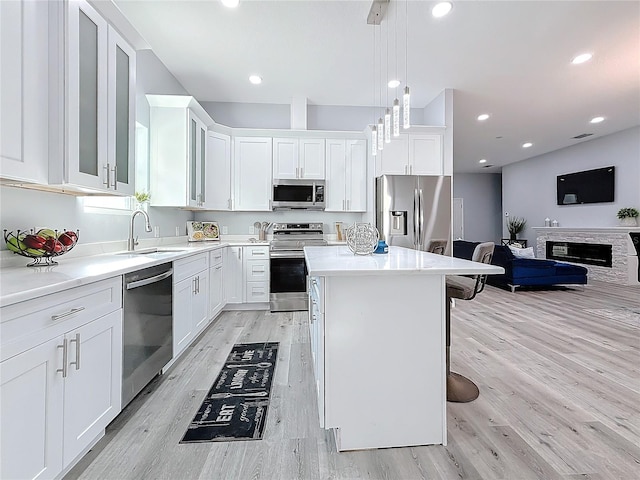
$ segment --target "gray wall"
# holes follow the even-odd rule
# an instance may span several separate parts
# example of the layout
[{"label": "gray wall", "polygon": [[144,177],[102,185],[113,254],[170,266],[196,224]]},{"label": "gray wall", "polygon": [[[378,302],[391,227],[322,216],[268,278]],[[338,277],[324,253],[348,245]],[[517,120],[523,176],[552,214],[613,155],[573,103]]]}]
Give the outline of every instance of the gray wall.
[{"label": "gray wall", "polygon": [[[128,237],[129,215],[85,213],[82,198],[63,194],[0,186],[0,219],[2,228],[10,230],[47,227],[55,229],[79,229],[81,243],[124,240]],[[186,94],[185,89],[181,85],[150,50],[137,51],[137,87],[136,110],[137,122],[149,127],[149,107],[145,97],[145,93],[164,94]],[[176,226],[180,228],[181,234],[186,234],[186,221],[193,218],[193,212],[173,209],[149,207],[149,213],[152,225],[159,226],[161,237],[174,236]],[[153,233],[144,233],[143,222],[137,221],[135,234],[141,238],[152,237]],[[136,161],[149,161],[146,159],[136,159]],[[1,246],[5,248],[4,241]]]},{"label": "gray wall", "polygon": [[[544,226],[545,217],[558,221],[561,227],[609,227],[618,225],[616,214],[621,207],[631,207],[640,208],[640,126],[629,129],[503,167],[502,175],[503,191],[503,210],[513,216],[523,217],[528,221],[524,236],[531,244],[536,238],[535,232],[529,227]],[[558,175],[609,166],[616,166],[615,202],[609,203],[558,206],[556,200],[556,179]]]},{"label": "gray wall", "polygon": [[453,197],[463,199],[464,216],[463,220],[465,240],[474,241],[492,241],[499,243],[502,233],[502,179],[500,174],[472,174],[458,173],[453,176]]},{"label": "gray wall", "polygon": [[[235,128],[290,129],[291,121],[291,105],[217,102],[200,102],[203,107],[216,123]],[[350,106],[329,106],[307,105],[307,130],[343,131],[363,131],[383,114],[383,110],[379,108]],[[423,109],[412,109],[412,124],[423,124]]]}]

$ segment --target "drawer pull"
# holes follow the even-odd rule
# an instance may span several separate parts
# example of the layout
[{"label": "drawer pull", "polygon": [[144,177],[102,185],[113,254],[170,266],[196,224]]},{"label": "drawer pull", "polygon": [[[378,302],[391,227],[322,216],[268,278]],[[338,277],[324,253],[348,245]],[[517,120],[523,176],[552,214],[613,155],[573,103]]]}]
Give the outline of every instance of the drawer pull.
[{"label": "drawer pull", "polygon": [[86,307],[76,307],[78,308],[73,308],[67,312],[57,315],[52,315],[51,318],[52,321],[56,321],[62,318],[64,318],[80,312],[86,309],[84,308]]},{"label": "drawer pull", "polygon": [[57,348],[62,348],[63,350],[63,356],[62,360],[63,366],[62,364],[62,369],[57,369],[56,372],[61,372],[63,378],[67,378],[67,371],[68,349],[68,340],[65,338],[62,345],[58,345]]},{"label": "drawer pull", "polygon": [[70,361],[69,366],[74,365],[76,370],[80,370],[80,344],[81,342],[79,333],[76,333],[75,339],[71,339],[68,343],[75,343],[76,354],[76,358],[75,362],[71,362]]},{"label": "drawer pull", "polygon": [[223,268],[222,267],[224,266],[220,265],[216,267],[215,270],[219,270]]}]

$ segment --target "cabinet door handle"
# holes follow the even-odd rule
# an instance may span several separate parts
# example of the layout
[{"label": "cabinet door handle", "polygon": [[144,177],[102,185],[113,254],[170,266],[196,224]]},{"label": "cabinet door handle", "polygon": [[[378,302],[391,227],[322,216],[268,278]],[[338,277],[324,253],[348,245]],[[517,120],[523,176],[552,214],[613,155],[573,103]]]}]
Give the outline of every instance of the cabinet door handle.
[{"label": "cabinet door handle", "polygon": [[299,170],[300,174],[299,172],[299,178],[304,178],[304,172],[303,174],[304,170],[303,167],[300,167]]},{"label": "cabinet door handle", "polygon": [[114,181],[113,186],[114,190],[117,190],[117,165],[114,165],[113,171]]},{"label": "cabinet door handle", "polygon": [[196,291],[196,280],[194,277],[192,280],[192,294],[196,295],[194,294],[198,293]]},{"label": "cabinet door handle", "polygon": [[295,169],[295,177],[296,179],[299,178],[299,169],[297,166]]},{"label": "cabinet door handle", "polygon": [[61,372],[63,378],[66,378],[67,376],[68,345],[68,341],[65,337],[63,340],[63,344],[62,345],[58,345],[57,348],[62,348],[63,350],[63,356],[62,360],[63,366],[62,364],[62,369],[57,369],[56,372]]},{"label": "cabinet door handle", "polygon": [[228,201],[228,209],[231,210],[231,198],[229,198]]},{"label": "cabinet door handle", "polygon": [[70,362],[68,366],[75,365],[75,366],[76,371],[80,369],[80,344],[81,342],[79,333],[76,333],[75,339],[71,339],[69,343],[75,343],[76,355],[76,357],[75,362]]},{"label": "cabinet door handle", "polygon": [[347,208],[346,208],[348,212],[350,209],[350,200],[347,199],[346,202]]},{"label": "cabinet door handle", "polygon": [[51,318],[52,321],[56,321],[62,318],[70,316],[74,314],[82,311],[85,310],[85,307],[76,307],[78,308],[73,308],[67,312],[60,314],[56,315],[52,315]]},{"label": "cabinet door handle", "polygon": [[106,169],[106,181],[105,181],[102,183],[108,187],[106,188],[110,188],[110,166],[108,162],[103,168],[105,171]]}]

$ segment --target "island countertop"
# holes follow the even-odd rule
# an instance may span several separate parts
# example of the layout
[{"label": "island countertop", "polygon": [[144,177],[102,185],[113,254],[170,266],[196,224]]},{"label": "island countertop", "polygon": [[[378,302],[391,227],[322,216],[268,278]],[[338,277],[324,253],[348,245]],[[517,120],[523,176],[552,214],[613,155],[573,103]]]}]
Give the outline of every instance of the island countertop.
[{"label": "island countertop", "polygon": [[462,275],[485,274],[499,274],[504,273],[504,269],[498,266],[479,263],[457,258],[416,250],[400,247],[390,246],[388,254],[354,255],[345,244],[338,246],[303,247],[309,275],[316,276],[373,275],[401,274],[406,275]]}]

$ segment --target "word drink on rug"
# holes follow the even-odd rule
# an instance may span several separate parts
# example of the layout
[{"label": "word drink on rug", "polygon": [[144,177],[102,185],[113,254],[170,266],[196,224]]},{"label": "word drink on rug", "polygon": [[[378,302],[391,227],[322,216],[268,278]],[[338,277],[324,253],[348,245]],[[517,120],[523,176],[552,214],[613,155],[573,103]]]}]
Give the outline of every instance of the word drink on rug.
[{"label": "word drink on rug", "polygon": [[184,435],[181,443],[261,439],[263,434],[278,350],[278,342],[235,344],[232,349],[221,371]]}]

